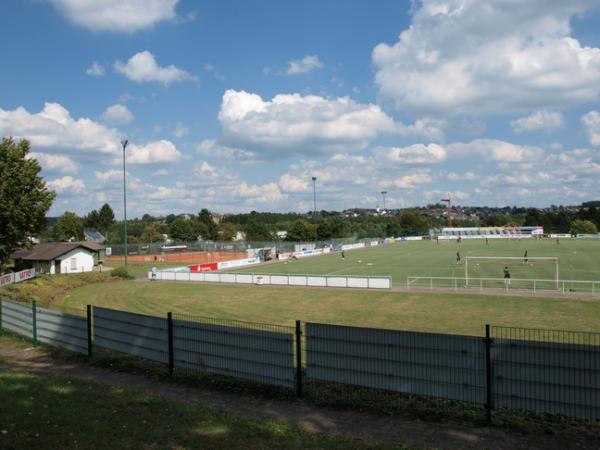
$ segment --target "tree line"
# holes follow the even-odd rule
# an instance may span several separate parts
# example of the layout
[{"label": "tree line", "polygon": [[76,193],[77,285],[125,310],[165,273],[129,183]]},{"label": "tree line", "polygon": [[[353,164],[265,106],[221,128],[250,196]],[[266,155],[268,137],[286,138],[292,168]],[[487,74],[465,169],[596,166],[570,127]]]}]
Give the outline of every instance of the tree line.
[{"label": "tree line", "polygon": [[[128,238],[130,242],[147,243],[151,242],[207,240],[214,241],[231,241],[241,237],[249,241],[311,241],[315,239],[325,241],[337,238],[379,238],[395,236],[426,235],[430,229],[444,227],[446,219],[438,214],[444,205],[428,205],[428,206],[389,211],[384,214],[374,210],[354,209],[341,212],[321,210],[314,214],[258,212],[218,215],[204,208],[197,213],[155,217],[148,214],[128,221]],[[30,143],[26,140],[17,141],[5,137],[0,143],[0,274],[10,254],[17,248],[30,245],[34,236],[49,241],[79,241],[84,239],[84,228],[99,231],[107,237],[107,244],[121,244],[124,239],[122,222],[116,220],[112,207],[107,203],[81,217],[73,212],[66,212],[54,221],[47,221],[46,215],[56,196],[47,186],[40,174],[41,166],[30,154]],[[476,215],[468,215],[454,219],[454,226],[471,226],[542,225],[546,233],[597,233],[600,226],[600,201],[586,202],[577,208],[553,207],[547,210],[532,208],[463,208],[460,212],[479,211]]]}]

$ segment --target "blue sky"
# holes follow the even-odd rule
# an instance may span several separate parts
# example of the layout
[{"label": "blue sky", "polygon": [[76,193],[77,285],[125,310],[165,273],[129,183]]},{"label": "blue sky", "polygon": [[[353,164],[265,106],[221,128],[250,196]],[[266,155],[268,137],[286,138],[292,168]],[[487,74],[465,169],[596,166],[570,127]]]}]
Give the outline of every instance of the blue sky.
[{"label": "blue sky", "polygon": [[430,204],[450,193],[456,204],[541,206],[578,203],[600,198],[600,5],[594,0],[429,0],[405,2],[395,0],[247,1],[135,0],[4,0],[0,7],[3,62],[0,74],[0,135],[29,138],[49,186],[59,194],[50,213],[55,216],[67,210],[83,214],[108,201],[119,214],[122,208],[122,174],[120,140],[127,137],[128,208],[132,215],[195,212],[205,207],[221,213],[251,211],[307,211],[312,209],[312,176],[317,176],[318,209],[381,206],[381,191],[386,190],[388,208]]}]

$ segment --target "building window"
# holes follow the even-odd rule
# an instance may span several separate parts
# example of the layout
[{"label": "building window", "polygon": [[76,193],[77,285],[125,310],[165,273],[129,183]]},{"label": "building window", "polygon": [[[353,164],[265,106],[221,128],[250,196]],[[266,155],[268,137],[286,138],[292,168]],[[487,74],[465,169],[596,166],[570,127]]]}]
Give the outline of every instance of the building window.
[{"label": "building window", "polygon": [[70,258],[70,270],[72,271],[76,271],[77,269],[77,262],[76,258]]}]

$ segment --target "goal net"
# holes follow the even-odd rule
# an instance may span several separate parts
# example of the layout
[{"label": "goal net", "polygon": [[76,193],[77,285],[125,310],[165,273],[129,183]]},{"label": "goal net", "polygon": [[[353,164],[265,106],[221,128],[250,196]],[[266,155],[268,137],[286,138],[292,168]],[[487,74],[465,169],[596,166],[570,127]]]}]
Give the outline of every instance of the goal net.
[{"label": "goal net", "polygon": [[543,289],[559,289],[559,257],[489,257],[467,256],[465,260],[465,285],[470,286],[489,285],[493,279],[497,279],[496,284],[504,284],[505,268],[510,276],[510,283],[512,287],[517,287],[530,288],[529,284],[535,280],[538,288]]}]

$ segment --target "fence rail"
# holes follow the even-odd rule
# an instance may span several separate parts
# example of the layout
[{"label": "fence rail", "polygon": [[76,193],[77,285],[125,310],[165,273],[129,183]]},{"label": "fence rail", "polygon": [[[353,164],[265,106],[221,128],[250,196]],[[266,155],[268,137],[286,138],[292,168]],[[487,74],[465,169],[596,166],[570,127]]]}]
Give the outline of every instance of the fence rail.
[{"label": "fence rail", "polygon": [[155,272],[157,277],[153,277],[153,271],[148,272],[148,280],[175,281],[187,281],[244,284],[271,285],[314,287],[359,288],[372,289],[390,289],[392,285],[392,277],[373,277],[338,275],[333,276],[323,275],[297,274],[271,274],[249,273],[223,272],[188,272],[163,270]]},{"label": "fence rail", "polygon": [[552,291],[564,294],[583,293],[587,293],[596,296],[600,296],[600,281],[592,280],[567,280],[545,279],[525,279],[513,278],[509,279],[499,278],[445,277],[419,276],[408,276],[406,282],[406,288],[447,289],[452,289],[456,290],[465,289],[477,290],[496,289],[501,289],[506,291],[515,290],[530,290],[536,293],[539,291]]},{"label": "fence rail", "polygon": [[[452,401],[484,407],[489,421],[495,409],[524,410],[540,414],[553,414],[592,421],[600,421],[600,333],[587,333],[486,326],[485,337],[424,333],[309,323],[304,326],[297,320],[295,328],[283,326],[207,318],[168,313],[164,318],[88,306],[86,317],[2,299],[0,303],[0,323],[2,327],[31,339],[34,345],[39,341],[92,356],[92,346],[106,348],[164,364],[171,373],[175,371],[217,374],[292,390],[298,394],[321,395],[328,389],[339,397],[358,389],[370,395],[389,394]],[[369,398],[362,397],[362,401],[371,403]]]}]

